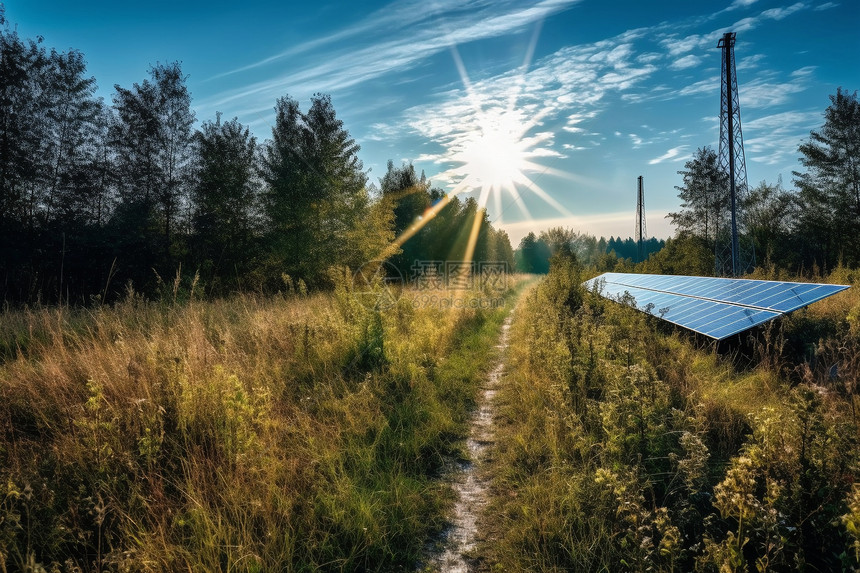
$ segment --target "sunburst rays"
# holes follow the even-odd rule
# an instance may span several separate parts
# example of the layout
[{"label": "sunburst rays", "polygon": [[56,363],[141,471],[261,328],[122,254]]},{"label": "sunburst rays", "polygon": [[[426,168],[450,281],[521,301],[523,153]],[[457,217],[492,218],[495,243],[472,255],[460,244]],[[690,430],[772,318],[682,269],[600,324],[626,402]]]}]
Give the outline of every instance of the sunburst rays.
[{"label": "sunburst rays", "polygon": [[490,98],[472,83],[456,45],[449,48],[463,87],[466,113],[452,129],[453,136],[445,143],[451,167],[439,174],[440,178],[453,182],[453,190],[399,235],[388,250],[394,251],[415,234],[457,195],[467,193],[475,194],[478,208],[468,236],[465,252],[466,262],[471,262],[485,214],[491,205],[495,222],[502,223],[502,216],[507,208],[515,205],[526,221],[535,221],[524,200],[528,194],[533,195],[564,216],[572,216],[571,212],[539,185],[537,181],[543,174],[564,177],[569,174],[536,161],[540,157],[545,159],[559,155],[551,149],[553,133],[535,132],[552,109],[520,105],[525,77],[531,64],[541,28],[538,24],[528,45],[523,62],[508,91],[501,97]]}]

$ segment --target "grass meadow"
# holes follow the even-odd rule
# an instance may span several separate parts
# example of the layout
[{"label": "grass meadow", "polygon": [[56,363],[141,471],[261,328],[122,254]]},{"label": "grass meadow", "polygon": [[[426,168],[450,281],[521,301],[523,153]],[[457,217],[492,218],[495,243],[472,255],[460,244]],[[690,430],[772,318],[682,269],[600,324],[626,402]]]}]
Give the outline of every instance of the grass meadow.
[{"label": "grass meadow", "polygon": [[482,569],[496,571],[855,571],[860,565],[860,462],[857,383],[860,366],[860,275],[841,269],[821,280],[853,285],[852,289],[817,304],[757,333],[730,351],[664,327],[644,314],[607,301],[580,286],[586,272],[570,262],[557,260],[549,276],[523,298],[513,319],[506,377],[501,385],[493,499],[483,524],[487,532]]},{"label": "grass meadow", "polygon": [[84,309],[57,307],[4,312],[0,333],[0,571],[414,571],[444,529],[455,498],[444,471],[465,455],[464,440],[481,381],[492,361],[502,322],[517,303],[498,396],[490,499],[479,524],[484,542],[471,557],[480,571],[834,571],[860,568],[860,461],[857,381],[860,374],[860,274],[841,268],[821,280],[855,286],[726,347],[667,328],[651,317],[605,300],[581,287],[588,271],[560,256],[542,281],[511,277],[504,292],[408,290],[386,299],[384,289],[356,292],[344,273],[332,292],[313,294],[285,279],[286,293],[277,297],[239,296],[211,302],[169,293],[161,301],[149,302],[131,292],[119,303]]},{"label": "grass meadow", "polygon": [[383,309],[375,309],[352,290],[345,274],[332,293],[311,294],[287,281],[290,293],[276,297],[241,296],[209,302],[167,296],[161,302],[148,302],[131,292],[115,305],[81,309],[58,307],[4,312],[0,321],[0,532],[0,571],[392,571],[413,569],[425,545],[443,529],[452,500],[451,488],[438,478],[445,461],[460,455],[470,410],[519,280],[510,279],[506,292],[456,292],[460,300],[479,300],[493,294],[496,309],[444,303],[453,294],[406,291]]}]

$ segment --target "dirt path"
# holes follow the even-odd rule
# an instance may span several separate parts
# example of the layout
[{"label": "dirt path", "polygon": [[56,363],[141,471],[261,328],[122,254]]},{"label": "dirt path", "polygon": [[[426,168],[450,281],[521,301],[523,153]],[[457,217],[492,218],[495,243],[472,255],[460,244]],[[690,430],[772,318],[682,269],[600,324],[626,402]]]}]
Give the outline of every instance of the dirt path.
[{"label": "dirt path", "polygon": [[487,502],[489,481],[482,468],[490,457],[495,434],[494,417],[494,400],[500,380],[504,371],[504,355],[508,345],[509,331],[512,319],[512,313],[505,320],[497,347],[499,356],[481,388],[476,410],[472,417],[470,435],[466,442],[470,461],[458,463],[453,473],[453,487],[458,499],[455,505],[452,523],[445,536],[443,550],[432,556],[425,571],[445,573],[468,573],[470,569],[469,561],[475,561],[473,553],[479,539],[476,523],[480,514]]}]

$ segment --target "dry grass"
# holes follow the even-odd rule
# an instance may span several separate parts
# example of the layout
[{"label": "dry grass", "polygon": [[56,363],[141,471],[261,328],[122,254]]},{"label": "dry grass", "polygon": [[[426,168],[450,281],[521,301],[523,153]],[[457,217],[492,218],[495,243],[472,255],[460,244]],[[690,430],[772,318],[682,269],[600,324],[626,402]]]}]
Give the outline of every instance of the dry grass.
[{"label": "dry grass", "polygon": [[442,528],[451,493],[436,478],[444,457],[457,448],[485,361],[507,309],[444,308],[415,304],[409,291],[391,309],[374,313],[344,283],[333,293],[270,298],[242,296],[216,302],[150,303],[132,295],[116,305],[83,310],[56,308],[4,313],[0,321],[3,344],[0,368],[0,518],[0,564],[12,571],[43,566],[70,571],[240,571],[393,570],[411,568],[428,537]]},{"label": "dry grass", "polygon": [[[656,333],[642,313],[582,293],[576,269],[562,268],[523,299],[512,325],[507,374],[499,394],[501,410],[494,495],[485,522],[489,529],[484,569],[548,571],[577,570],[696,571],[739,570],[851,570],[856,567],[858,509],[855,479],[860,462],[856,391],[843,388],[845,381],[857,379],[860,356],[855,316],[860,296],[855,273],[835,274],[826,281],[856,285],[844,293],[813,305],[734,353],[720,355],[713,346],[695,346],[689,337]],[[791,349],[816,334],[814,355],[820,364],[839,363],[839,378],[829,379],[828,368],[809,368]]]}]

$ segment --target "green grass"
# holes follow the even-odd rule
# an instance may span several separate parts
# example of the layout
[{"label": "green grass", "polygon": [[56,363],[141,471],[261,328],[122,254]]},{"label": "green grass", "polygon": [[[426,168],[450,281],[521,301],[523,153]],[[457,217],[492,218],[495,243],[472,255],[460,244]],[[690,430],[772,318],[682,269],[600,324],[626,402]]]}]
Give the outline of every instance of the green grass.
[{"label": "green grass", "polygon": [[[583,292],[580,286],[585,271],[559,258],[549,276],[523,298],[515,314],[505,376],[498,396],[500,405],[492,500],[483,522],[489,537],[479,552],[486,556],[482,569],[505,571],[718,571],[849,570],[856,569],[858,508],[856,477],[860,462],[855,390],[845,385],[856,376],[860,357],[854,313],[859,295],[856,288],[824,305],[815,306],[750,344],[750,356],[742,360],[737,354],[719,355],[710,347],[699,348],[686,337],[658,333],[643,314]],[[824,367],[811,368],[791,354],[789,340],[806,338],[810,332],[828,334],[816,344],[816,357],[827,364],[839,359],[841,378],[830,380]]]},{"label": "green grass", "polygon": [[[444,527],[452,492],[438,477],[446,457],[460,454],[469,413],[508,309],[450,309],[412,303],[417,293],[407,291],[394,307],[377,313],[365,307],[344,281],[334,293],[265,298],[242,296],[220,301],[154,304],[132,295],[116,305],[84,310],[62,308],[3,314],[0,328],[6,340],[0,381],[0,570],[123,571],[391,571],[413,569],[426,543]],[[517,292],[500,293],[510,302]],[[459,292],[461,298],[487,295]]]}]

